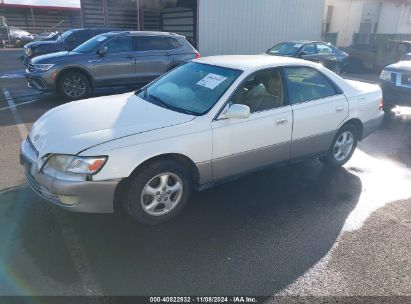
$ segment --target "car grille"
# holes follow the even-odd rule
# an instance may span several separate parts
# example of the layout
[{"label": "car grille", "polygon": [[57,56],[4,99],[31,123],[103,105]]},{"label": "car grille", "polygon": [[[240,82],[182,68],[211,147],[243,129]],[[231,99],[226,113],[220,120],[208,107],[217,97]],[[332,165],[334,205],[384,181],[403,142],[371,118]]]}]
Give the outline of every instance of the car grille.
[{"label": "car grille", "polygon": [[29,64],[28,69],[30,72],[33,72],[35,69],[33,65],[34,64]]},{"label": "car grille", "polygon": [[401,83],[407,85],[411,85],[411,74],[402,74],[401,79]]}]

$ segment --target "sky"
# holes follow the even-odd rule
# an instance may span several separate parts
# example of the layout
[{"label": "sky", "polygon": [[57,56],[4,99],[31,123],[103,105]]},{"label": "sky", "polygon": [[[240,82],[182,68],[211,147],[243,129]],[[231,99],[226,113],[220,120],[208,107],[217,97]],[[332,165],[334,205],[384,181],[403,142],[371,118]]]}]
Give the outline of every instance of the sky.
[{"label": "sky", "polygon": [[19,4],[32,5],[49,6],[53,6],[74,7],[80,7],[80,0],[4,0],[4,3],[11,4]]}]

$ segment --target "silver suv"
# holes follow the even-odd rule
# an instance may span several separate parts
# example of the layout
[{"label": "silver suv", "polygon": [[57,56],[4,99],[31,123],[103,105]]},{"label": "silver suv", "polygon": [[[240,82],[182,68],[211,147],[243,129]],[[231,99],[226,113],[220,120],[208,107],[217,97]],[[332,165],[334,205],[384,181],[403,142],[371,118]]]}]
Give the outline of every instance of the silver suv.
[{"label": "silver suv", "polygon": [[190,43],[182,36],[173,33],[155,32],[144,32],[129,31],[125,32],[111,32],[96,36],[85,42],[73,50],[39,56],[32,59],[26,71],[26,75],[29,86],[44,92],[57,92],[69,100],[73,100],[85,98],[93,94],[95,88],[104,87],[145,84],[166,72],[192,59],[200,57],[198,53]]}]

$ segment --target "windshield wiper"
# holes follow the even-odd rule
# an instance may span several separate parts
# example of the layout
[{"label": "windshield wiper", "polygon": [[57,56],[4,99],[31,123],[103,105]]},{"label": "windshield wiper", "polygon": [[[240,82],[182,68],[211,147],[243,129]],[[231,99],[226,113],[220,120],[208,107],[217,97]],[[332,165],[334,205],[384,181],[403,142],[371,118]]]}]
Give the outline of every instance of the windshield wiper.
[{"label": "windshield wiper", "polygon": [[165,108],[170,109],[172,108],[160,98],[160,97],[149,94],[147,95],[147,91],[145,89],[144,91],[144,97],[147,97],[148,96],[149,98],[154,100],[154,101],[158,103]]}]

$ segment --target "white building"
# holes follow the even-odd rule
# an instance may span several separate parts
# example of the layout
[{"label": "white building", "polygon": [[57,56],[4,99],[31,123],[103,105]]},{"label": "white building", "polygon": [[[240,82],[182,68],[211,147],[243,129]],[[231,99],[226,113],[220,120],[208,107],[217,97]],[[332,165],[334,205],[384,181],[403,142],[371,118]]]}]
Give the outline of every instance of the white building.
[{"label": "white building", "polygon": [[131,29],[168,31],[182,34],[189,38],[198,49],[202,55],[227,54],[252,54],[264,52],[279,41],[300,39],[317,40],[321,39],[322,19],[324,7],[324,0],[81,0],[83,26],[107,26]]},{"label": "white building", "polygon": [[400,34],[411,34],[411,0],[326,0],[326,21],[325,32],[338,33],[337,45],[342,46],[347,46],[351,44],[354,33]]}]

